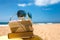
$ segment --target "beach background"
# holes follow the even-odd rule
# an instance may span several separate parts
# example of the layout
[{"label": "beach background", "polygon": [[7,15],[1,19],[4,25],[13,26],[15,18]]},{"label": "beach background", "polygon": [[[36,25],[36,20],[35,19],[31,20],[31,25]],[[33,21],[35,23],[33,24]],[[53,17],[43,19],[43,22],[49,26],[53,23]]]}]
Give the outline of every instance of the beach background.
[{"label": "beach background", "polygon": [[[33,27],[34,31],[33,33],[36,35],[37,35],[43,39],[44,40],[60,40],[60,0],[0,0],[0,36],[2,36],[6,35],[11,32],[9,27],[8,23],[11,19],[12,17],[12,20],[18,20],[17,15],[16,15],[18,11],[18,10],[22,10],[25,11],[26,14],[30,13],[31,15],[32,13],[32,22],[44,22],[42,23],[35,23],[37,24],[33,23]],[[27,16],[26,15],[26,17],[27,17]],[[48,23],[45,23],[46,22]]]},{"label": "beach background", "polygon": [[[54,23],[56,24],[50,23],[46,23],[48,24],[42,23],[35,23],[37,24],[33,24],[34,31],[32,32],[36,35],[37,35],[44,40],[60,40],[60,23]],[[1,23],[0,28],[0,36],[3,36],[9,34],[7,33],[11,33],[10,29],[8,24],[4,24],[3,26]]]}]

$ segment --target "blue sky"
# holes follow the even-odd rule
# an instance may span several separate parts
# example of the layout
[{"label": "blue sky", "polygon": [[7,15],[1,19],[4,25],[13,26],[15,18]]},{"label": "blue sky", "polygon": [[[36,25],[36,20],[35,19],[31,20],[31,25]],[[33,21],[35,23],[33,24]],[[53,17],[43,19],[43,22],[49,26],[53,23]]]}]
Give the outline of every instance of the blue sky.
[{"label": "blue sky", "polygon": [[60,22],[60,0],[0,0],[0,22],[8,22],[10,18],[10,16],[15,15],[16,14],[18,10],[25,10],[27,14],[29,11],[32,15],[32,21],[35,22]]}]

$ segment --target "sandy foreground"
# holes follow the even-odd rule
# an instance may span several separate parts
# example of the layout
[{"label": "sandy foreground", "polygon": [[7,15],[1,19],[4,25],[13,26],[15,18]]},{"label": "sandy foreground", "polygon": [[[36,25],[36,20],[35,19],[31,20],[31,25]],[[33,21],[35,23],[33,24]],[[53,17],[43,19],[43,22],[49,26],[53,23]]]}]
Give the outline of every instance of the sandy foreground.
[{"label": "sandy foreground", "polygon": [[[33,31],[34,34],[39,36],[40,37],[44,40],[60,40],[60,24],[33,24],[34,32]],[[0,25],[0,36],[2,36],[6,35],[11,32],[9,26],[7,25],[2,25],[4,26]]]}]

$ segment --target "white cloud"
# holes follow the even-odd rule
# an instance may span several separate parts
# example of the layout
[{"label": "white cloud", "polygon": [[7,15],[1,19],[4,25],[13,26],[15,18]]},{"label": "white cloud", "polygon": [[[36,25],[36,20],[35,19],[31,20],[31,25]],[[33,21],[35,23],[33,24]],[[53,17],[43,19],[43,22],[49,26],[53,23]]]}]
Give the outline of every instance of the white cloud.
[{"label": "white cloud", "polygon": [[19,4],[17,5],[23,7],[32,5],[32,3],[27,3],[29,4],[22,3],[24,4]]},{"label": "white cloud", "polygon": [[54,4],[60,2],[60,0],[35,0],[35,5],[40,6],[45,6],[50,4]]},{"label": "white cloud", "polygon": [[24,4],[19,4],[17,5],[23,7],[30,6],[33,4],[37,6],[44,6],[54,4],[60,2],[60,0],[36,0],[32,3],[27,3],[29,4],[22,3]]},{"label": "white cloud", "polygon": [[18,6],[26,7],[25,6],[27,5],[25,4],[18,4]]},{"label": "white cloud", "polygon": [[51,0],[50,4],[52,4],[60,2],[60,0]]}]

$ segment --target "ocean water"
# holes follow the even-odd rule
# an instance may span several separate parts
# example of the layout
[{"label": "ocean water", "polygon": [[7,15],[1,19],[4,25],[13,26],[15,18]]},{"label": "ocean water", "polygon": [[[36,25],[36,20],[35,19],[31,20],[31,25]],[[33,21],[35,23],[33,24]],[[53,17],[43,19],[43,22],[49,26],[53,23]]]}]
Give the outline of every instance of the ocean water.
[{"label": "ocean water", "polygon": [[0,25],[6,25],[10,22],[0,22]]},{"label": "ocean water", "polygon": [[[4,25],[10,23],[8,22],[0,22],[0,25]],[[40,22],[31,22],[34,24],[38,24]]]},{"label": "ocean water", "polygon": [[[31,22],[34,24],[60,24],[60,23],[52,23],[40,22]],[[8,25],[9,22],[0,22],[0,25]]]}]

